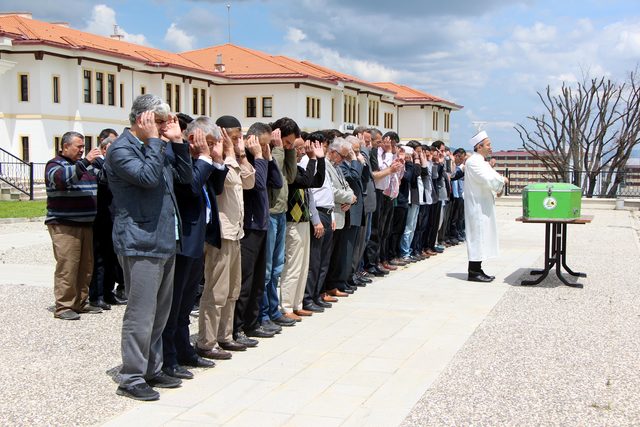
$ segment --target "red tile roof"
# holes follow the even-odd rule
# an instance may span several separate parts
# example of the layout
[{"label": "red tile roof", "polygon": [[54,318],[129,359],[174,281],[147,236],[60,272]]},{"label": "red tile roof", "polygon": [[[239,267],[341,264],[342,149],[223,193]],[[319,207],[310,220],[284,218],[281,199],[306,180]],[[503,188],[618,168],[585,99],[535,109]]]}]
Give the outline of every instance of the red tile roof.
[{"label": "red tile roof", "polygon": [[374,85],[396,93],[396,98],[406,102],[429,103],[436,103],[445,104],[454,108],[459,109],[463,108],[462,106],[419,90],[407,86],[401,85],[391,82],[376,82]]}]

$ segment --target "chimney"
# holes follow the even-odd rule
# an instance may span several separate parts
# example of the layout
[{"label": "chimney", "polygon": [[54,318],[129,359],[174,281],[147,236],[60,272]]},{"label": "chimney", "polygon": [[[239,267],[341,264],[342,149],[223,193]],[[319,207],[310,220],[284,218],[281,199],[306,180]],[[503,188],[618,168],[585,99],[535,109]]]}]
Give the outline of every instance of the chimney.
[{"label": "chimney", "polygon": [[0,17],[15,16],[21,17],[23,18],[32,19],[32,13],[30,12],[0,12]]},{"label": "chimney", "polygon": [[110,38],[118,40],[122,40],[124,37],[124,35],[119,34],[118,28],[118,24],[114,24],[114,34],[110,35]]},{"label": "chimney", "polygon": [[221,53],[216,55],[216,62],[214,67],[214,71],[219,72],[221,73],[225,71],[225,66],[222,61],[222,55]]}]

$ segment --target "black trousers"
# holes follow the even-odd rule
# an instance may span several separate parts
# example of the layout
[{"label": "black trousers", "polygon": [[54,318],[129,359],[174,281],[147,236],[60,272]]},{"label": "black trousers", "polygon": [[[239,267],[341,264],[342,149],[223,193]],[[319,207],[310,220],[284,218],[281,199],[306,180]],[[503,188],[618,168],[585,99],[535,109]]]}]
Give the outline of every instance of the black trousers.
[{"label": "black trousers", "polygon": [[420,205],[419,209],[418,218],[416,224],[416,228],[413,239],[411,245],[412,253],[416,255],[421,253],[425,247],[426,235],[430,210],[430,205]]},{"label": "black trousers", "polygon": [[380,249],[379,262],[385,262],[390,260],[389,254],[390,246],[391,224],[392,224],[394,211],[393,206],[393,200],[389,197],[385,195],[382,195],[382,201],[379,222],[379,229]]},{"label": "black trousers", "polygon": [[113,298],[113,293],[116,282],[120,283],[124,283],[122,270],[115,254],[111,234],[106,232],[108,230],[99,230],[94,227],[93,249],[94,257],[94,265],[91,283],[89,289],[89,301],[93,302],[106,297],[108,300]]},{"label": "black trousers", "polygon": [[441,202],[439,201],[429,206],[430,206],[428,223],[426,232],[427,236],[425,242],[425,249],[434,249],[436,242],[438,230],[439,221],[441,213]]},{"label": "black trousers", "polygon": [[353,253],[358,230],[361,227],[355,226],[345,226],[343,229],[334,231],[334,242],[330,265],[325,285],[325,289],[330,290],[336,288],[340,290],[346,289],[347,283],[351,276],[353,271],[352,267]]},{"label": "black trousers", "polygon": [[189,316],[193,306],[200,282],[203,276],[204,261],[203,257],[193,258],[180,255],[176,255],[174,275],[173,297],[169,316],[162,335],[163,349],[163,366],[172,366],[183,362],[192,361],[197,355],[190,343],[189,325],[190,321]]},{"label": "black trousers", "polygon": [[389,252],[388,250],[389,259],[392,259],[400,257],[400,251],[399,247],[406,223],[407,218],[408,208],[404,207],[396,206],[393,212],[393,222],[391,228],[389,243]]},{"label": "black trousers", "polygon": [[313,225],[311,225],[311,232],[309,269],[303,302],[303,307],[311,304],[318,300],[324,288],[324,284],[328,273],[333,245],[333,231],[331,228],[332,219],[330,214],[324,212],[318,211],[319,216],[325,230],[324,234],[321,238],[317,238],[313,235],[314,231]]},{"label": "black trousers", "polygon": [[452,198],[452,208],[450,225],[449,232],[450,236],[456,238],[461,237],[461,234],[464,228],[463,226],[464,214],[464,202],[463,198]]},{"label": "black trousers", "polygon": [[364,254],[364,263],[366,268],[377,266],[379,261],[380,249],[380,232],[379,228],[380,220],[380,214],[382,210],[382,203],[384,195],[382,190],[375,190],[376,202],[376,209],[372,214],[371,234],[369,239],[367,242]]},{"label": "black trousers", "polygon": [[353,259],[352,266],[352,270],[354,273],[358,271],[360,266],[360,263],[363,258],[367,243],[366,238],[367,229],[368,223],[368,216],[366,213],[363,217],[362,224],[358,229],[356,239],[356,243],[354,249]]},{"label": "black trousers", "polygon": [[452,204],[450,201],[446,201],[443,207],[442,212],[443,218],[442,225],[439,229],[438,234],[438,242],[443,243],[450,238],[449,233],[450,222],[451,218]]},{"label": "black trousers", "polygon": [[241,256],[241,266],[242,274],[240,294],[236,302],[234,316],[234,334],[241,330],[245,331],[255,329],[258,325],[259,309],[259,305],[264,293],[266,268],[266,242],[267,230],[254,230],[244,228],[244,237],[240,240]]}]

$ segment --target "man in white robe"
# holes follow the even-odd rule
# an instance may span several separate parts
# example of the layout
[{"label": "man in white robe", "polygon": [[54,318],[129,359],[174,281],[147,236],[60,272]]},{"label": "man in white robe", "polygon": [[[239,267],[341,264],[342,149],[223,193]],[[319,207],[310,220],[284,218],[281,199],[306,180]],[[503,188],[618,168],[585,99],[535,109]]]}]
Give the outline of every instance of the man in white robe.
[{"label": "man in white robe", "polygon": [[482,131],[469,141],[474,148],[474,154],[466,160],[465,169],[464,198],[464,206],[467,248],[469,261],[468,274],[468,281],[489,282],[495,278],[484,273],[481,266],[482,261],[499,256],[499,249],[495,208],[495,194],[501,195],[504,185],[508,182],[507,178],[502,176],[495,171],[484,158],[492,154],[491,143],[486,132]]}]

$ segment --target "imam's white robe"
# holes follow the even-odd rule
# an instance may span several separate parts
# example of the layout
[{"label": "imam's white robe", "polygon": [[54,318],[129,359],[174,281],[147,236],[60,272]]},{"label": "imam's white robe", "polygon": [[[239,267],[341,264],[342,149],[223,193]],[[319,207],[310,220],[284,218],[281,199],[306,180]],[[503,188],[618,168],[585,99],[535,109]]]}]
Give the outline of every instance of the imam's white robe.
[{"label": "imam's white robe", "polygon": [[482,155],[475,153],[465,162],[464,187],[464,206],[466,243],[469,261],[481,261],[499,256],[499,249],[495,208],[495,194],[502,191],[504,184],[504,179],[485,160]]}]

